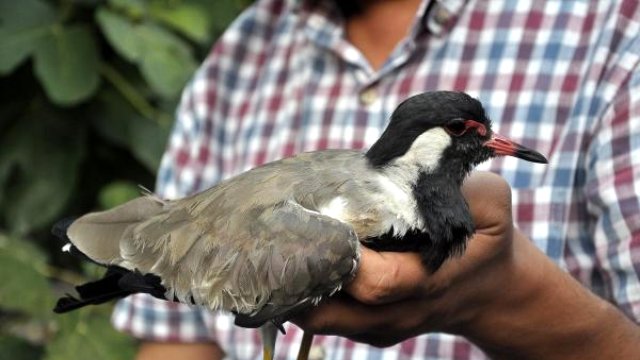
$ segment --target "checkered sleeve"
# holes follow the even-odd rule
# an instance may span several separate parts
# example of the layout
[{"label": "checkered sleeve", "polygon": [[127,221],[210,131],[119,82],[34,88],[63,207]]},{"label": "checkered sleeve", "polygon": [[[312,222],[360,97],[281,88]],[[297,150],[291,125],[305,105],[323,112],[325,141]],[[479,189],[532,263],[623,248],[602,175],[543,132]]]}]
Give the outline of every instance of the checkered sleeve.
[{"label": "checkered sleeve", "polygon": [[597,129],[588,153],[587,201],[590,214],[596,219],[593,234],[596,270],[597,274],[592,275],[601,278],[610,301],[614,302],[620,309],[637,322],[640,322],[640,69],[636,60],[635,69],[609,105]]}]

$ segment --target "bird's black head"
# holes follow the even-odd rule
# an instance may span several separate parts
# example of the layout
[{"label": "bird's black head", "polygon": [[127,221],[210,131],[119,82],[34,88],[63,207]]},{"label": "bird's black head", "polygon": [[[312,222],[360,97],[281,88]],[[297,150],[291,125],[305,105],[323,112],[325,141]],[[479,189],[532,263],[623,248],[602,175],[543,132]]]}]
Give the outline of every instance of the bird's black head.
[{"label": "bird's black head", "polygon": [[476,165],[492,157],[500,155],[509,155],[535,162],[547,162],[541,154],[508,140],[492,131],[490,122],[481,103],[463,92],[443,91],[425,92],[409,98],[398,106],[392,115],[388,126],[380,138],[367,153],[367,158],[374,167],[382,167],[396,163],[409,163],[426,171],[434,170],[438,167],[446,167],[451,176],[460,181]]}]

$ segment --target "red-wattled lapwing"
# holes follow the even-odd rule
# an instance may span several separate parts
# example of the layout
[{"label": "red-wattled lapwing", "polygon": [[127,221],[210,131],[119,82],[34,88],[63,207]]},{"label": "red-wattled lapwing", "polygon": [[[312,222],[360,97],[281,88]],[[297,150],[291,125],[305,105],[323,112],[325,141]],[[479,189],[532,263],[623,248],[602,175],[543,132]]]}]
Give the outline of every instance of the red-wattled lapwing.
[{"label": "red-wattled lapwing", "polygon": [[474,230],[474,224],[460,189],[463,180],[476,164],[498,155],[509,155],[535,162],[547,162],[542,155],[495,134],[480,102],[461,92],[438,91],[416,95],[401,103],[392,115],[389,125],[380,138],[366,153],[352,150],[328,150],[304,153],[250,170],[195,195],[170,201],[147,195],[107,211],[89,214],[57,229],[58,234],[68,236],[67,250],[80,253],[109,269],[103,279],[76,287],[80,298],[68,296],[59,300],[55,312],[63,312],[139,292],[149,293],[157,297],[235,313],[237,326],[262,327],[266,359],[273,356],[277,329],[291,317],[334,293],[353,277],[358,267],[360,243],[379,249],[419,250],[426,267],[435,272],[446,259],[463,251]]}]

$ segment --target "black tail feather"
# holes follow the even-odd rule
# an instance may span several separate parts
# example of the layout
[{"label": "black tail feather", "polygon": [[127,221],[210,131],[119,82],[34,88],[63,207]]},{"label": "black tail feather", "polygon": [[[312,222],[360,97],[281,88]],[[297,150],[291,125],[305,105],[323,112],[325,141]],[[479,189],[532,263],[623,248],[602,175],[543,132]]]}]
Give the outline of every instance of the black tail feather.
[{"label": "black tail feather", "polygon": [[70,242],[70,240],[67,235],[67,230],[71,225],[78,217],[67,217],[55,223],[52,228],[51,231],[52,234],[63,241]]},{"label": "black tail feather", "polygon": [[[78,294],[78,298],[68,294],[66,296],[59,299],[53,311],[56,313],[65,313],[88,305],[101,304],[113,300],[125,297],[135,293],[147,293],[163,300],[166,289],[162,286],[160,277],[152,274],[143,274],[137,270],[133,271],[117,266],[107,266],[107,270],[103,278],[80,285],[75,288]],[[52,228],[51,233],[60,239],[71,244],[68,251],[75,256],[90,261],[99,265],[104,266],[104,264],[97,263],[84,254],[73,245],[67,235],[67,230],[76,219],[76,217],[68,217],[57,222]]]},{"label": "black tail feather", "polygon": [[130,295],[132,293],[119,288],[117,281],[122,275],[112,273],[108,270],[103,278],[99,280],[83,284],[76,287],[76,291],[78,292],[79,298],[74,297],[68,294],[67,296],[59,299],[53,311],[56,313],[65,313],[92,304],[99,304]]},{"label": "black tail feather", "polygon": [[53,310],[57,314],[64,313],[84,307],[88,305],[96,305],[108,302],[109,301],[122,298],[132,294],[130,292],[122,291],[116,291],[116,292],[100,294],[90,298],[81,298],[79,299],[67,294],[67,296],[60,298],[56,304]]},{"label": "black tail feather", "polygon": [[143,274],[138,271],[132,271],[116,266],[109,266],[103,278],[96,281],[89,282],[76,287],[79,298],[68,295],[59,299],[53,311],[56,313],[64,313],[89,305],[96,304],[100,304],[136,293],[148,293],[163,300],[166,289],[161,285],[161,281],[158,276],[151,274]]},{"label": "black tail feather", "polygon": [[123,290],[118,285],[119,278],[122,278],[127,270],[117,267],[109,267],[104,275],[101,279],[76,286],[76,290],[81,298],[87,299],[101,294]]},{"label": "black tail feather", "polygon": [[166,300],[164,295],[168,289],[161,285],[161,278],[158,276],[150,273],[144,274],[138,271],[132,271],[124,270],[128,272],[122,276],[118,281],[118,286],[123,289],[131,293],[146,293],[160,299]]}]

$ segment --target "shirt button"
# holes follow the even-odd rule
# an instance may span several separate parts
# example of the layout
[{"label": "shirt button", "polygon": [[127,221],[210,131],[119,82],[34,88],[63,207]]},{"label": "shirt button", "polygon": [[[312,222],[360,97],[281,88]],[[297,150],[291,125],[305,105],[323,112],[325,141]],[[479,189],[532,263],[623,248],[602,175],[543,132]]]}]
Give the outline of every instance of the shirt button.
[{"label": "shirt button", "polygon": [[450,19],[452,14],[444,7],[442,6],[437,6],[433,19],[438,25],[443,26],[447,24]]},{"label": "shirt button", "polygon": [[365,90],[360,93],[359,98],[360,101],[363,105],[368,106],[374,103],[378,98],[378,94],[375,88],[372,87]]},{"label": "shirt button", "polygon": [[325,352],[323,347],[319,345],[312,345],[310,348],[309,353],[308,360],[323,360],[325,357]]}]

